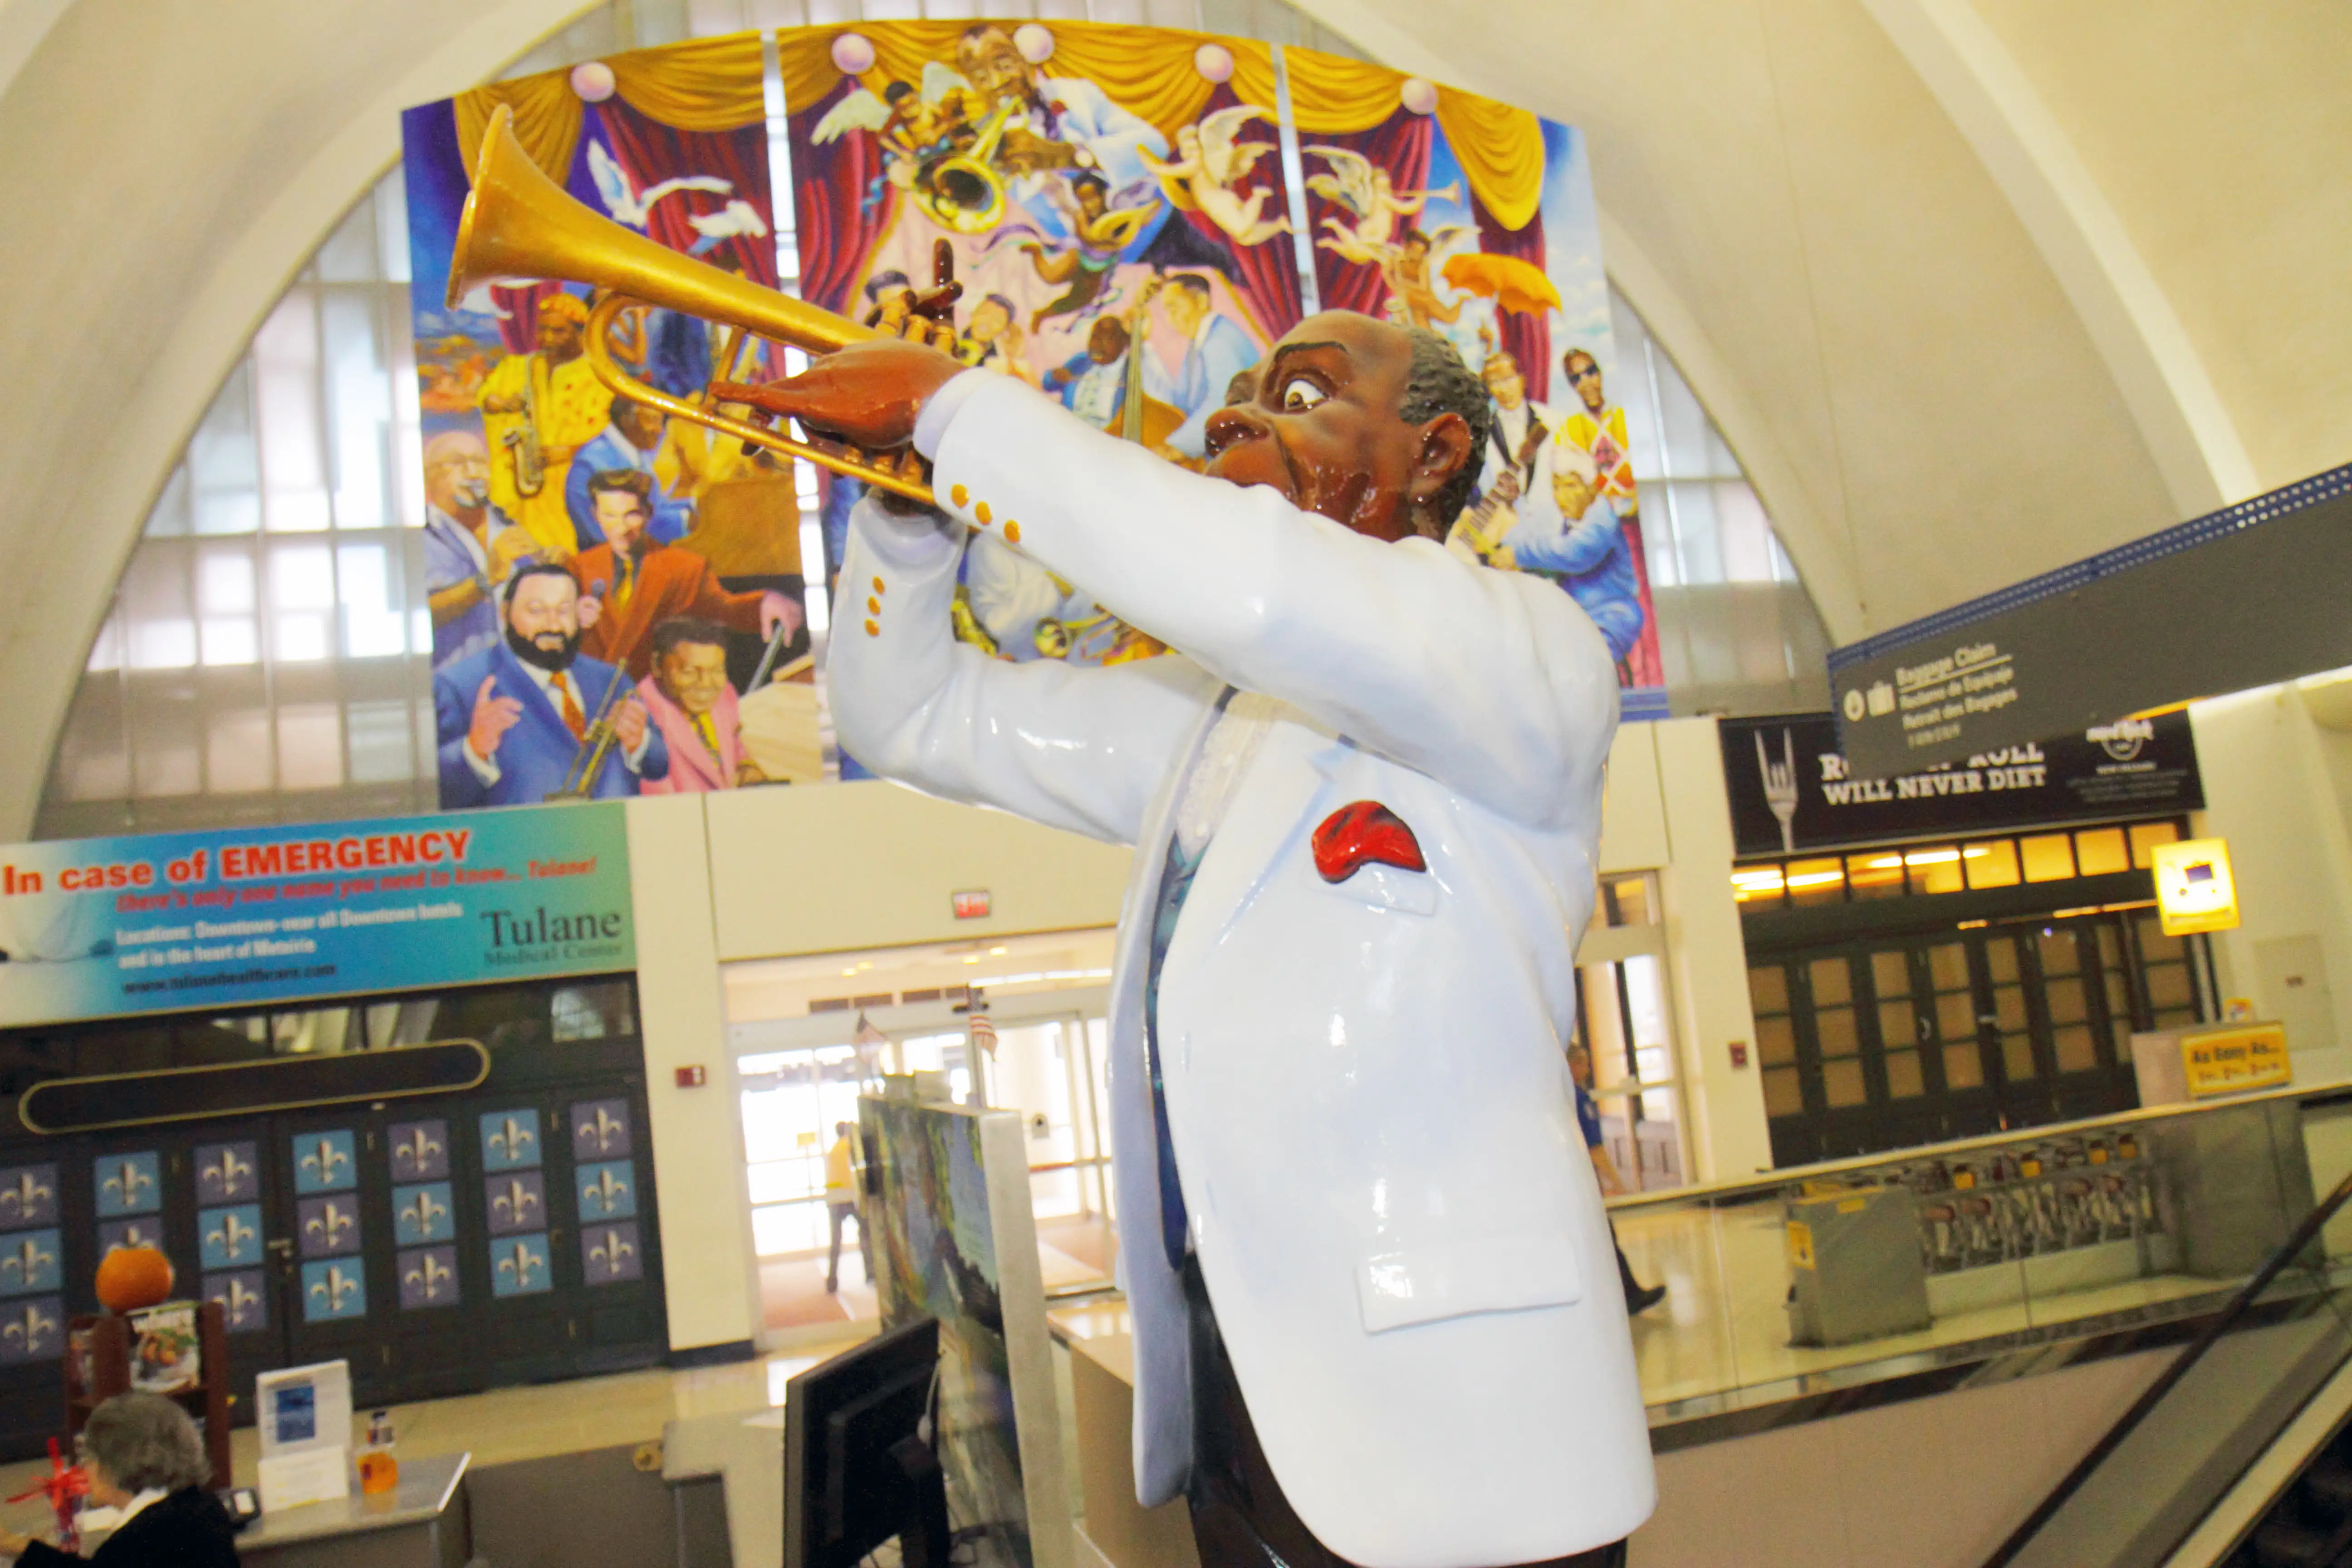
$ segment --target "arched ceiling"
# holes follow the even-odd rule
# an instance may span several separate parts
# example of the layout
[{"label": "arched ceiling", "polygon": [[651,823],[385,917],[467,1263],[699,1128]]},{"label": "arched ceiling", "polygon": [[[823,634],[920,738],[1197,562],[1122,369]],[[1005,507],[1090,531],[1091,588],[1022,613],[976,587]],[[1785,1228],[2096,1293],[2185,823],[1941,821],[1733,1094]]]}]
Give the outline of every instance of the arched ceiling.
[{"label": "arched ceiling", "polygon": [[[2352,301],[2338,281],[2352,216],[2347,170],[2352,20],[2338,6],[2238,7],[2224,28],[2195,0],[1304,0],[1301,7],[1373,54],[1586,127],[1612,269],[1734,442],[1838,638],[1892,625],[2344,459],[2352,392]],[[398,110],[480,81],[585,7],[576,0],[0,0],[0,270],[15,307],[0,318],[11,417],[0,422],[1,679],[13,695],[16,744],[0,752],[0,839],[26,831],[85,649],[159,482],[271,300],[345,207],[396,155]]]}]

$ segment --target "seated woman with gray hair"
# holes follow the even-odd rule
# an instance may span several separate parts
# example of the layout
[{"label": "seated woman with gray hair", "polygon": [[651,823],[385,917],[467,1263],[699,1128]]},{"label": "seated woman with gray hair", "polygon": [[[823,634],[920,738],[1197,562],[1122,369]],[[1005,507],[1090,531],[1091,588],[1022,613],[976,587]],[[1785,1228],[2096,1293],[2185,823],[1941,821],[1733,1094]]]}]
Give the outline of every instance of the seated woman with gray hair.
[{"label": "seated woman with gray hair", "polygon": [[[126,1393],[108,1399],[92,1412],[80,1435],[91,1502],[119,1509],[121,1517],[112,1532],[86,1561],[99,1568],[236,1568],[234,1526],[223,1505],[211,1490],[212,1468],[194,1424],[177,1404],[155,1394]],[[26,1535],[0,1531],[0,1552],[16,1557],[21,1568],[49,1568],[85,1561]]]}]

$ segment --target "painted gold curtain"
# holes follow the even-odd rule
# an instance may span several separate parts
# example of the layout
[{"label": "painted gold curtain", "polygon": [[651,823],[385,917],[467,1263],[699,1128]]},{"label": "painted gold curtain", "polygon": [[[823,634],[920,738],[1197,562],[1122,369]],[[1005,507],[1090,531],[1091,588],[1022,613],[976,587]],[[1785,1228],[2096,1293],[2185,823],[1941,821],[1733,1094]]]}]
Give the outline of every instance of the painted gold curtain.
[{"label": "painted gold curtain", "polygon": [[[604,61],[614,72],[618,98],[650,119],[678,130],[714,133],[764,120],[760,34],[751,32],[614,55]],[[489,118],[500,103],[512,108],[518,138],[535,163],[559,183],[568,176],[583,124],[584,106],[571,86],[569,70],[559,69],[489,85],[457,96],[454,102],[458,143],[469,174]]]},{"label": "painted gold curtain", "polygon": [[[1214,41],[1234,56],[1234,89],[1239,100],[1272,110],[1276,102],[1270,48],[1259,42],[1172,30],[1059,21],[1048,24],[1056,47],[1041,68],[1047,74],[1082,77],[1097,82],[1118,102],[1159,129],[1172,143],[1176,128],[1197,121],[1216,88],[1195,68],[1194,55],[1201,45]],[[843,78],[830,57],[833,40],[852,30],[870,40],[876,49],[876,64],[860,77],[861,85],[878,94],[894,79],[919,86],[927,60],[954,61],[957,41],[971,21],[869,22],[852,27],[795,29],[779,33],[779,58],[788,111],[797,114],[820,101]]]},{"label": "painted gold curtain", "polygon": [[[1502,228],[1523,228],[1538,214],[1546,164],[1539,120],[1532,112],[1439,85],[1434,116],[1477,199]],[[1406,76],[1387,68],[1299,49],[1285,49],[1293,117],[1301,136],[1365,132],[1381,124],[1397,110]]]}]

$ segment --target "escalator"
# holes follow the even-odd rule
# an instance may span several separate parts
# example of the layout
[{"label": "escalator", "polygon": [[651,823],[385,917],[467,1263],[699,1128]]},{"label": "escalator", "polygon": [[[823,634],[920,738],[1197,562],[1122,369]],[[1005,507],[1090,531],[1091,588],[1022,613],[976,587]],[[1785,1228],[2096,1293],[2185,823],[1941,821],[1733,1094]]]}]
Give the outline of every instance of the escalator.
[{"label": "escalator", "polygon": [[2061,1482],[1987,1559],[1983,1568],[2352,1568],[2352,1263],[2330,1259],[2320,1239],[2329,1221],[2352,1203],[2350,1174],[2305,1215],[2285,1242],[2178,1354]]},{"label": "escalator", "polygon": [[2221,1568],[2333,1568],[2352,1560],[2352,1431],[2340,1428],[2295,1479],[2273,1500],[2258,1523],[2221,1563]]}]

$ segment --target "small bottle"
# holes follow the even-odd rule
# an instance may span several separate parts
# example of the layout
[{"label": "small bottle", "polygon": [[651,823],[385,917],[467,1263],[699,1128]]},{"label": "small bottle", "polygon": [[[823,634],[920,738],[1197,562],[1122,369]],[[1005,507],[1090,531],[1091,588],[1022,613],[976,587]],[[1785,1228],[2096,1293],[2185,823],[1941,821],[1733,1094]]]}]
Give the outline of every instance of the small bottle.
[{"label": "small bottle", "polygon": [[389,1411],[379,1409],[371,1413],[364,1446],[357,1460],[362,1493],[371,1495],[391,1492],[398,1487],[398,1463],[394,1452],[394,1432]]}]

